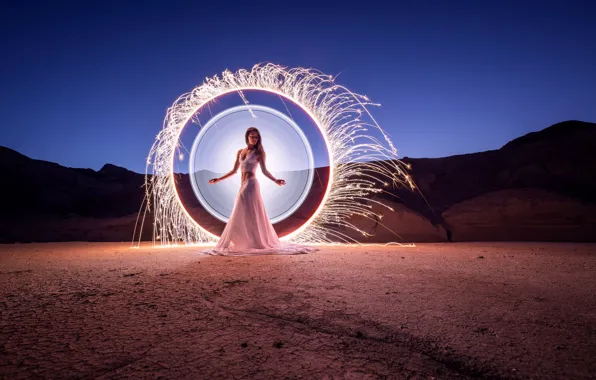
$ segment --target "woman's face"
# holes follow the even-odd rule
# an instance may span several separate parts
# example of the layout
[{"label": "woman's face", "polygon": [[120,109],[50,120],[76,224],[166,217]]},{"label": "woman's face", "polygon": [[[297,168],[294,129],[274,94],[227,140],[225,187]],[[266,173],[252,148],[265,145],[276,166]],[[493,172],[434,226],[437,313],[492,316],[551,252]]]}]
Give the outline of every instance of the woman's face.
[{"label": "woman's face", "polygon": [[248,140],[249,144],[254,145],[256,145],[258,142],[259,136],[257,132],[253,131],[251,131],[248,136]]}]

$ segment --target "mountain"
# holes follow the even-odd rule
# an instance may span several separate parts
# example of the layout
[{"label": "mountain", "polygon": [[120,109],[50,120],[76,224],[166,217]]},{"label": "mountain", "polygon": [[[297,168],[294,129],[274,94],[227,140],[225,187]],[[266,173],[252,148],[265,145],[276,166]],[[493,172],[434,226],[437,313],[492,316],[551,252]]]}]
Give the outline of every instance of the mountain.
[{"label": "mountain", "polygon": [[[596,239],[594,220],[596,199],[596,179],[591,174],[596,172],[596,124],[577,121],[566,121],[537,132],[533,132],[511,141],[498,150],[433,159],[403,159],[412,166],[411,174],[423,196],[400,189],[395,192],[409,208],[415,210],[436,225],[440,225],[452,234],[453,240],[568,240],[591,241]],[[538,232],[536,224],[553,226]],[[520,230],[513,235],[507,230],[512,228]],[[535,231],[526,233],[524,229]]]},{"label": "mountain", "polygon": [[[378,210],[385,215],[381,221],[372,221],[354,217],[354,223],[375,236],[365,239],[348,230],[342,232],[364,241],[530,240],[551,241],[596,241],[596,179],[592,175],[596,170],[596,124],[577,121],[566,121],[512,140],[497,150],[432,159],[404,158],[411,166],[410,173],[418,187],[417,191],[400,188],[391,189],[392,194],[383,196],[383,200],[394,208],[394,212]],[[0,147],[0,200],[0,242],[63,241],[79,240],[94,241],[131,241],[137,214],[144,196],[144,175],[109,164],[99,170],[67,168],[54,163],[32,159],[8,148]],[[313,191],[318,193],[305,203],[305,210],[296,214],[296,220],[304,218],[320,199],[323,189],[314,184]],[[188,175],[176,174],[178,186],[186,186],[180,197],[192,199],[192,190],[189,186]],[[141,235],[146,241],[151,239],[151,214]],[[324,178],[326,168],[318,168],[319,177]],[[196,212],[204,217],[204,211],[199,207]]]},{"label": "mountain", "polygon": [[0,147],[0,175],[2,182],[0,189],[0,242],[59,241],[82,240],[98,241],[131,240],[137,213],[144,196],[144,175],[111,165],[106,165],[99,171],[69,168],[50,162],[32,159],[8,148]]}]

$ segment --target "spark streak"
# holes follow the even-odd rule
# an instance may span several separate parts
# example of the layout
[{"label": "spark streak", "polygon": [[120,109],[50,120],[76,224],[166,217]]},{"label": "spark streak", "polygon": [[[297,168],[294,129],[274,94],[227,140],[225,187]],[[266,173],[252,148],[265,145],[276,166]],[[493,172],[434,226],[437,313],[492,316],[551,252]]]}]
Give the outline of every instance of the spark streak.
[{"label": "spark streak", "polygon": [[[305,244],[321,244],[343,242],[358,242],[334,227],[342,227],[352,229],[365,236],[370,235],[349,222],[350,216],[359,215],[377,222],[381,217],[373,212],[369,194],[387,192],[382,187],[408,185],[412,190],[416,186],[406,172],[407,166],[398,159],[397,149],[369,112],[367,106],[378,106],[366,97],[352,92],[344,87],[335,83],[333,76],[326,75],[315,69],[299,68],[288,68],[269,63],[264,65],[255,65],[250,71],[242,69],[234,73],[227,70],[222,73],[221,77],[215,76],[206,79],[202,85],[179,97],[167,111],[162,130],[158,134],[147,158],[145,188],[146,194],[144,212],[139,214],[141,232],[146,214],[152,209],[154,214],[153,242],[165,246],[183,244],[198,244],[216,241],[218,237],[208,232],[189,215],[178,196],[174,180],[173,164],[182,130],[191,118],[202,111],[205,105],[223,95],[237,91],[246,103],[242,90],[259,90],[276,94],[293,102],[304,110],[313,120],[320,130],[325,141],[330,159],[330,179],[322,202],[318,209],[304,225],[282,239]],[[369,128],[380,136],[375,136],[366,133]],[[389,206],[375,200],[380,205],[392,211]]]}]

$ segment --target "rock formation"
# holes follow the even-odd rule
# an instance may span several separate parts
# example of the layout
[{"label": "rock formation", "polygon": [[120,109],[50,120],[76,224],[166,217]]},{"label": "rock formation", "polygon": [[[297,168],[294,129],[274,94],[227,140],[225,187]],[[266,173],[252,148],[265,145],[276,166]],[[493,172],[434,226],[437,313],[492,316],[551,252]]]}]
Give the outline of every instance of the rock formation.
[{"label": "rock formation", "polygon": [[[416,191],[400,188],[390,190],[394,193],[382,200],[393,208],[394,212],[378,208],[383,214],[381,221],[372,221],[356,216],[351,220],[372,236],[364,238],[350,230],[340,229],[341,233],[365,242],[410,242],[484,240],[596,241],[596,163],[596,124],[576,121],[567,121],[513,140],[498,150],[433,159],[403,158],[412,165],[411,174],[418,187]],[[0,200],[0,242],[67,241],[131,241],[136,220],[144,195],[144,175],[108,164],[99,170],[69,168],[53,163],[29,158],[11,149],[0,147]],[[151,240],[152,216],[148,215],[142,234],[144,240]],[[187,175],[178,175],[178,183],[188,183]],[[307,216],[297,213],[297,220]],[[319,173],[325,173],[325,168],[319,168]],[[314,185],[314,191],[323,191]]]}]

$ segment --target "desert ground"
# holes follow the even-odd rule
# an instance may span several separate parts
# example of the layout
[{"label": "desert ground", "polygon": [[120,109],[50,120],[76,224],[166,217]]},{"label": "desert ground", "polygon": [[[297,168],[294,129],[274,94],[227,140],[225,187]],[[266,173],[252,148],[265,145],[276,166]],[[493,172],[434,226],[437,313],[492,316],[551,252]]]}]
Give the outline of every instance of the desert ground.
[{"label": "desert ground", "polygon": [[386,246],[322,247],[317,253],[291,256],[219,257],[200,255],[198,247],[154,248],[147,244],[135,249],[128,243],[51,243],[0,245],[0,377],[7,379],[52,378],[76,379],[149,378],[196,379],[208,378],[429,379],[491,378],[579,379],[596,378],[596,244],[514,243],[459,243],[419,244],[415,247]]}]

